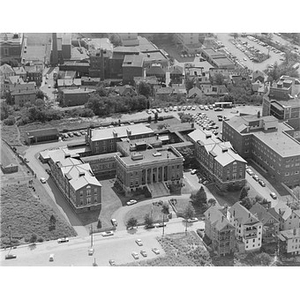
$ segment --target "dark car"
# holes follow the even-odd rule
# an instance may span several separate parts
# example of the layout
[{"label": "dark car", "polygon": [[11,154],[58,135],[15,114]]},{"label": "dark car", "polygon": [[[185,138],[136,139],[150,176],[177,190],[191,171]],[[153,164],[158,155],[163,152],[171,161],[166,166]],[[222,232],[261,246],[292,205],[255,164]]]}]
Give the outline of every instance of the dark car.
[{"label": "dark car", "polygon": [[262,179],[259,179],[258,181],[261,186],[265,187],[266,185]]}]

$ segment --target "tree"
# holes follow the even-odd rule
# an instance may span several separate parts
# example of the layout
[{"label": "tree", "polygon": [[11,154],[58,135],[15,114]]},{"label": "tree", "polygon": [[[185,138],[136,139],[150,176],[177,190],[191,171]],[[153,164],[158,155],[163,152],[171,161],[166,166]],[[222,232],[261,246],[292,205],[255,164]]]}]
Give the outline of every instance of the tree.
[{"label": "tree", "polygon": [[265,266],[269,266],[271,264],[272,260],[273,260],[271,256],[264,252],[258,254],[253,257],[253,261],[254,265]]},{"label": "tree", "polygon": [[187,78],[186,77],[185,84],[187,92],[194,87],[194,83],[193,79]]},{"label": "tree", "polygon": [[97,226],[98,229],[102,228],[102,223],[100,219],[98,219]]},{"label": "tree", "polygon": [[155,112],[154,121],[156,124],[158,121],[158,114],[159,113]]},{"label": "tree", "polygon": [[37,107],[41,107],[41,108],[45,106],[45,103],[43,99],[42,98],[38,98],[35,100],[35,104]]},{"label": "tree", "polygon": [[141,81],[138,86],[138,93],[146,97],[147,99],[151,94],[151,86],[149,84],[142,81]]},{"label": "tree", "polygon": [[183,215],[185,220],[186,225],[185,232],[187,235],[187,229],[188,219],[194,218],[195,215],[195,211],[191,203],[189,203],[184,210],[184,211]]},{"label": "tree", "polygon": [[182,156],[183,156],[184,160],[184,165],[185,167],[189,166],[192,162],[193,160],[194,162],[194,154],[192,149],[188,147],[185,147],[178,149]]},{"label": "tree", "polygon": [[163,236],[164,234],[164,217],[165,215],[169,215],[170,213],[169,208],[170,210],[169,204],[166,202],[165,201],[162,205],[162,207],[161,211],[163,215]]},{"label": "tree", "polygon": [[197,192],[196,194],[191,194],[191,197],[190,197],[195,205],[203,208],[207,206],[207,196],[203,186],[201,186],[201,187]]},{"label": "tree", "polygon": [[110,41],[113,45],[114,47],[121,46],[122,44],[122,42],[120,36],[117,34],[112,34],[109,39],[110,39]]},{"label": "tree", "polygon": [[224,85],[225,81],[225,80],[224,76],[220,73],[218,73],[214,75],[213,78],[213,83],[217,85]]},{"label": "tree", "polygon": [[144,218],[146,228],[147,227],[151,227],[153,224],[153,220],[152,216],[151,216],[148,214],[146,214]]},{"label": "tree", "polygon": [[127,221],[126,225],[127,229],[130,228],[132,229],[133,228],[137,226],[137,219],[133,217],[132,217]]},{"label": "tree", "polygon": [[216,204],[216,200],[214,198],[210,198],[208,201],[208,205],[211,206],[215,206]]},{"label": "tree", "polygon": [[247,196],[245,197],[241,200],[240,204],[245,207],[245,208],[249,210],[253,205],[253,201],[252,203],[251,199]]},{"label": "tree", "polygon": [[248,190],[246,186],[244,186],[241,191],[239,196],[239,200],[241,200],[248,196]]},{"label": "tree", "polygon": [[43,91],[39,90],[37,90],[36,95],[36,99],[42,99],[43,100],[44,99],[44,95]]},{"label": "tree", "polygon": [[151,123],[152,118],[150,117],[152,116],[148,116],[148,123]]},{"label": "tree", "polygon": [[32,234],[30,238],[30,243],[35,244],[35,243],[37,240],[37,235],[36,234]]},{"label": "tree", "polygon": [[49,228],[50,232],[51,230],[55,230],[56,226],[56,219],[54,215],[52,214],[50,218],[50,223]]}]

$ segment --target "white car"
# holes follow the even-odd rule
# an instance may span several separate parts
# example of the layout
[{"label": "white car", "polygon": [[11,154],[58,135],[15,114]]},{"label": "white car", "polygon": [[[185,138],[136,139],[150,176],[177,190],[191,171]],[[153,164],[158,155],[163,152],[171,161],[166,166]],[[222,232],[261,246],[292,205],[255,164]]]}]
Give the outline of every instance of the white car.
[{"label": "white car", "polygon": [[41,183],[45,184],[46,183],[46,179],[43,177],[40,178]]},{"label": "white car", "polygon": [[197,169],[193,169],[191,172],[191,175],[193,175],[197,173]]},{"label": "white car", "polygon": [[135,260],[139,259],[139,256],[137,252],[132,252],[132,257],[133,255],[134,259],[137,259]]},{"label": "white car", "polygon": [[69,239],[66,237],[62,238],[60,238],[56,241],[59,243],[62,243],[69,242]]},{"label": "white car", "polygon": [[152,250],[156,255],[160,254],[160,253],[159,249],[155,248],[152,248]]},{"label": "white car", "polygon": [[132,205],[137,203],[137,200],[132,199],[130,200],[125,204],[129,205],[127,206]]},{"label": "white car", "polygon": [[95,249],[91,248],[89,249],[88,250],[88,255],[91,256],[94,254],[94,250]]},{"label": "white car", "polygon": [[107,232],[103,232],[102,235],[103,237],[112,236],[114,235],[114,232],[112,231],[105,231]]},{"label": "white car", "polygon": [[276,199],[277,197],[277,195],[273,192],[271,192],[270,195],[273,199]]},{"label": "white car", "polygon": [[189,223],[191,223],[199,221],[198,220],[198,218],[194,217],[195,218],[191,218],[186,221]]},{"label": "white car", "polygon": [[134,242],[136,242],[138,246],[143,246],[143,244],[141,240],[142,239],[138,239]]}]

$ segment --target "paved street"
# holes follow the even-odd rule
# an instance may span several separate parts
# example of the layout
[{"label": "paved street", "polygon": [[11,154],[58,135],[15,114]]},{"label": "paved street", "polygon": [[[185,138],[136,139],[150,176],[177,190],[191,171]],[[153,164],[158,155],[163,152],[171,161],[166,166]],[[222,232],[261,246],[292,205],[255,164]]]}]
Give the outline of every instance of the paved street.
[{"label": "paved street", "polygon": [[[164,252],[156,239],[157,236],[162,236],[162,228],[157,228],[149,230],[143,228],[139,228],[135,231],[117,230],[113,237],[102,237],[101,234],[95,234],[93,246],[95,252],[93,256],[88,256],[88,250],[91,246],[91,240],[90,236],[71,238],[68,243],[60,244],[55,241],[45,242],[41,244],[37,244],[35,248],[31,248],[28,246],[21,246],[16,249],[11,250],[11,253],[17,255],[17,259],[5,260],[5,256],[10,250],[0,250],[1,266],[91,266],[95,257],[97,265],[104,266],[109,265],[109,259],[114,259],[117,264],[123,264],[135,261],[131,255],[132,251],[140,252],[140,250],[146,250],[148,255],[147,259],[158,257],[150,250],[156,246],[160,251],[160,255],[164,255]],[[169,222],[165,228],[165,234],[181,232],[185,232],[185,224],[182,219],[174,219]],[[204,228],[204,222],[200,221],[188,225],[188,231]],[[134,242],[138,238],[142,239],[144,245],[141,247]],[[50,254],[55,254],[54,262],[49,262],[49,258]],[[140,259],[146,259],[139,255]]]}]

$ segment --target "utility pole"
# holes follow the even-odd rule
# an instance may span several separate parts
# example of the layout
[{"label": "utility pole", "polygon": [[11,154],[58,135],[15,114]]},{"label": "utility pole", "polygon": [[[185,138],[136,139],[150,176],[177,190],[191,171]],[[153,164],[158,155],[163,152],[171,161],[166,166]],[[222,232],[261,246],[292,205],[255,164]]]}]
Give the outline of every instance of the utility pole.
[{"label": "utility pole", "polygon": [[91,249],[93,246],[93,227],[91,224],[91,230],[90,228],[91,235],[90,233],[91,237]]},{"label": "utility pole", "polygon": [[162,236],[164,236],[164,224],[165,226],[164,221],[164,212],[163,214],[163,231]]},{"label": "utility pole", "polygon": [[9,225],[7,226],[10,232],[9,234],[10,240],[10,248],[12,248],[12,236],[11,229],[11,225]]}]

